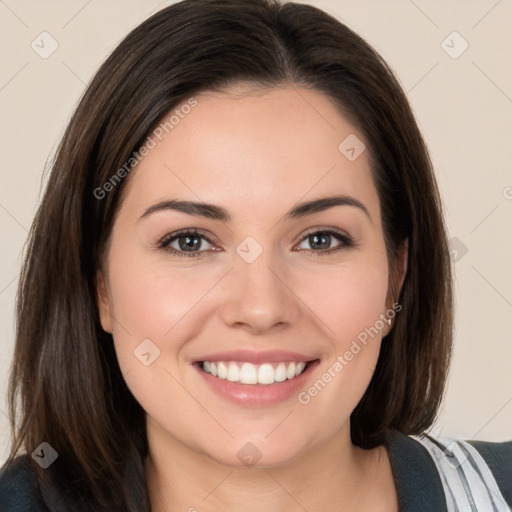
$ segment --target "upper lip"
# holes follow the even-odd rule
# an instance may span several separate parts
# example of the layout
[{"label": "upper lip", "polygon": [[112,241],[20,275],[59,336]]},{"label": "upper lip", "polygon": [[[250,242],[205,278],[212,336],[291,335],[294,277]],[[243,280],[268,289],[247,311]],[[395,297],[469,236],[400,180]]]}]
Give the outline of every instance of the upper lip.
[{"label": "upper lip", "polygon": [[260,364],[268,362],[307,362],[315,360],[317,358],[295,352],[279,350],[269,351],[232,350],[210,354],[194,359],[194,362],[201,362],[206,361],[210,362],[223,361],[230,361],[247,362],[255,364]]}]

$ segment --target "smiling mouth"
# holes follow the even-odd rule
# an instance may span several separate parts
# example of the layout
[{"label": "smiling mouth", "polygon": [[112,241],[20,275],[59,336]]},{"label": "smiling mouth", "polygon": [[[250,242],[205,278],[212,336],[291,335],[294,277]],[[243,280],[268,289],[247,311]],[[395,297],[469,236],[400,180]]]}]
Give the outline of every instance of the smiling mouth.
[{"label": "smiling mouth", "polygon": [[201,361],[198,366],[205,372],[219,379],[242,384],[254,385],[256,384],[265,385],[269,385],[294,379],[303,373],[310,362],[279,362],[273,363],[253,364],[248,362],[222,361]]}]

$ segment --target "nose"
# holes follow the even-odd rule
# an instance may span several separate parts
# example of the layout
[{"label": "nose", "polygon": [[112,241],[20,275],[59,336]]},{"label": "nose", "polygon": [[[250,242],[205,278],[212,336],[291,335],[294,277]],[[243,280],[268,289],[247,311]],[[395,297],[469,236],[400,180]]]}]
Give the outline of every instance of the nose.
[{"label": "nose", "polygon": [[293,287],[289,276],[265,258],[263,253],[255,262],[248,263],[239,258],[224,285],[226,290],[225,299],[221,309],[222,319],[226,325],[246,330],[254,334],[259,334],[291,325],[296,322],[300,314],[300,302],[298,298],[293,292]]}]

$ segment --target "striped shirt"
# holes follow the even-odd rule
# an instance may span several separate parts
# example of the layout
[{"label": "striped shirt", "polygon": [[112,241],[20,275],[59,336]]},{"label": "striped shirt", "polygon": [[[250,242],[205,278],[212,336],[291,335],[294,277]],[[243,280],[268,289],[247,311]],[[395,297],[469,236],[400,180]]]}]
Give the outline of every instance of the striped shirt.
[{"label": "striped shirt", "polygon": [[392,435],[388,449],[395,479],[401,512],[512,512],[512,442],[496,443],[477,441],[465,441],[446,437],[437,439],[430,435],[416,436],[408,436],[395,431]]}]

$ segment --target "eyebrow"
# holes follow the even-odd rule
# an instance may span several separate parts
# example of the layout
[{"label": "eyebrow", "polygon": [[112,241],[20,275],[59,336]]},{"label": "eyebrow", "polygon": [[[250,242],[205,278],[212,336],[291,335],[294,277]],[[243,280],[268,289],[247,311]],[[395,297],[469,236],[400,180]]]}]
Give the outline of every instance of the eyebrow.
[{"label": "eyebrow", "polygon": [[[199,202],[185,201],[172,199],[157,203],[147,208],[139,220],[148,216],[156,212],[169,210],[178,211],[191,215],[203,217],[224,222],[228,222],[233,219],[227,210],[219,206],[211,204]],[[357,199],[350,196],[342,195],[325,197],[297,204],[290,211],[285,214],[284,219],[293,219],[302,218],[308,215],[320,212],[336,206],[351,206],[360,209],[372,222],[372,219],[367,208]]]}]

